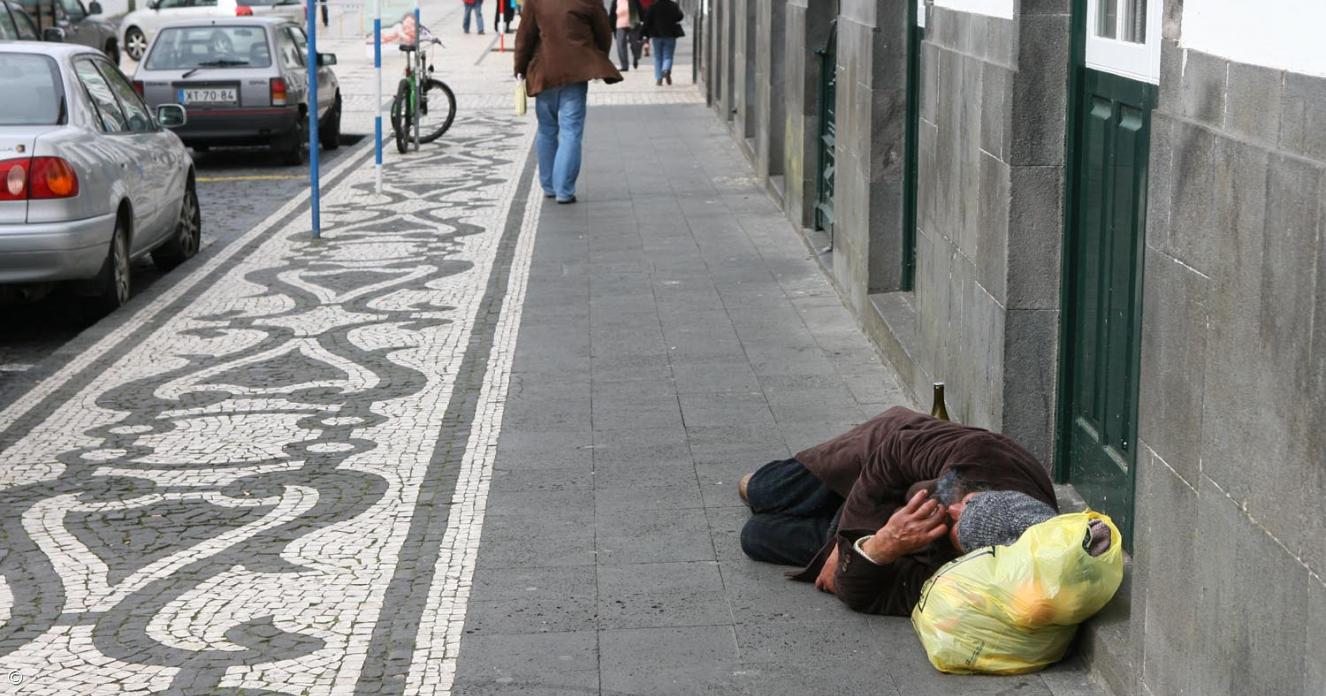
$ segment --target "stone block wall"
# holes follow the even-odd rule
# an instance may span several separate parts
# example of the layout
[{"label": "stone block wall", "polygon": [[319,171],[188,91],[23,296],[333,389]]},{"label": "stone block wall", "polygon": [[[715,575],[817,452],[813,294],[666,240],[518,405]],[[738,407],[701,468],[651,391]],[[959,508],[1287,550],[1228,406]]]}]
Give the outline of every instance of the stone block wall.
[{"label": "stone block wall", "polygon": [[1169,0],[1158,107],[1153,115],[1144,288],[1135,569],[1131,621],[1147,626],[1115,691],[1133,694],[1326,694],[1326,535],[1320,510],[1326,491],[1326,291],[1326,79],[1234,62],[1181,47],[1181,2]]},{"label": "stone block wall", "polygon": [[914,391],[923,394],[930,379],[947,382],[950,413],[963,421],[1005,432],[1027,445],[1045,463],[1051,460],[1056,372],[1067,70],[1069,2],[1025,3],[1013,20],[932,7],[922,54],[922,76],[915,316],[918,347],[910,353],[919,364],[899,367],[915,380]]},{"label": "stone block wall", "polygon": [[785,132],[787,127],[786,88],[787,65],[786,32],[787,0],[768,0],[757,3],[756,34],[760,46],[767,46],[768,50],[755,50],[756,71],[756,100],[755,165],[756,175],[762,179],[781,176],[784,172]]},{"label": "stone block wall", "polygon": [[[874,299],[903,287],[903,229],[908,34],[913,20],[905,0],[842,0],[837,4],[810,0],[717,0],[711,18],[716,53],[707,72],[714,105],[743,144],[751,136],[749,155],[762,179],[781,171],[785,212],[795,224],[813,225],[819,149],[820,50],[834,29],[837,41],[836,150],[834,253],[827,259],[835,285],[865,325],[916,338],[906,351],[888,352],[916,394],[927,393],[931,379],[948,382],[951,413],[967,422],[1009,433],[1049,463],[1054,403],[1068,43],[1069,0],[1024,1],[1013,20],[932,7],[921,59],[922,102],[919,144],[917,261],[914,297],[897,305],[915,309],[898,323],[873,321]],[[783,51],[749,51],[777,36]],[[771,157],[781,139],[781,168]]]},{"label": "stone block wall", "polygon": [[902,218],[906,100],[906,55],[909,20],[906,0],[843,0],[837,20],[837,98],[834,251],[831,270],[849,305],[859,313],[868,309],[868,294],[901,287]]},{"label": "stone block wall", "polygon": [[[757,109],[753,97],[754,80],[752,75],[756,58],[750,35],[748,30],[757,11],[757,0],[731,0],[732,11],[729,28],[732,42],[732,79],[733,101],[731,109],[731,131],[739,143],[745,146],[748,133],[748,125],[752,124]],[[746,152],[748,158],[754,154],[748,148]]]},{"label": "stone block wall", "polygon": [[784,53],[785,73],[783,98],[786,105],[784,136],[784,208],[787,215],[795,224],[805,227],[812,225],[816,193],[817,141],[819,126],[819,59],[813,52],[824,45],[829,36],[833,16],[829,4],[818,0],[786,0]]}]

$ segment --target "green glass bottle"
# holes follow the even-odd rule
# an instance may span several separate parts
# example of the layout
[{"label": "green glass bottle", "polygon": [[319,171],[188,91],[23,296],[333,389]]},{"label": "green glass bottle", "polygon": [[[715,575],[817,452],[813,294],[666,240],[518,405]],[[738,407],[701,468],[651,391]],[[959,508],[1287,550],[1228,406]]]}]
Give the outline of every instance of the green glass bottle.
[{"label": "green glass bottle", "polygon": [[930,415],[935,418],[946,421],[950,419],[946,406],[944,396],[944,382],[935,382],[933,385],[933,400]]}]

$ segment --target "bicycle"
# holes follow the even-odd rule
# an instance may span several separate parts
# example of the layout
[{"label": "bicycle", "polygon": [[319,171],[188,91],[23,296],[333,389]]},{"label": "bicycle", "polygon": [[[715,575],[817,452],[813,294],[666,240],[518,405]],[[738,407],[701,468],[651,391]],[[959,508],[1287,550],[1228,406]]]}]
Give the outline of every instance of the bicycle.
[{"label": "bicycle", "polygon": [[[400,50],[409,54],[404,78],[400,80],[391,108],[391,123],[398,153],[407,152],[411,136],[411,127],[418,127],[418,143],[430,143],[442,136],[452,124],[456,113],[456,101],[454,93],[447,84],[432,77],[434,69],[425,50],[420,47],[419,38],[424,38],[428,31],[423,30],[414,44],[401,44]],[[426,36],[427,45],[442,45],[436,37]],[[444,97],[446,107],[444,113],[438,108]],[[417,112],[418,123],[413,122]]]}]

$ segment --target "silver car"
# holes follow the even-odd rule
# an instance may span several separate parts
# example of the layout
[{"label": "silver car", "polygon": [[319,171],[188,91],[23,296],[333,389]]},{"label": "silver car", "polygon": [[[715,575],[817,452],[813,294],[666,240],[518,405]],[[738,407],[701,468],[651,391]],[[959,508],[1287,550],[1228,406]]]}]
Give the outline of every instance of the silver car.
[{"label": "silver car", "polygon": [[170,23],[208,18],[217,18],[253,16],[267,16],[281,18],[296,24],[303,24],[305,9],[302,0],[147,0],[144,8],[126,14],[120,21],[119,31],[126,54],[134,61],[140,61],[150,42],[161,28]]},{"label": "silver car", "polygon": [[194,255],[200,247],[201,222],[191,158],[178,137],[164,128],[185,122],[185,113],[179,105],[162,106],[154,116],[125,77],[101,52],[77,45],[27,42],[0,42],[0,94],[23,95],[22,99],[0,99],[0,289],[47,287],[58,281],[71,281],[101,309],[109,311],[129,299],[131,261],[149,255],[163,268],[171,268]]},{"label": "silver car", "polygon": [[[199,149],[220,145],[266,145],[278,153],[287,164],[301,164],[305,155],[309,89],[306,64],[307,46],[303,28],[280,19],[250,17],[179,22],[162,28],[134,73],[134,84],[150,106],[178,103],[188,109],[188,124],[175,131],[187,145]],[[318,54],[318,91],[317,112],[322,148],[333,149],[339,145],[341,104],[338,81],[330,66],[336,63],[334,54]]]}]

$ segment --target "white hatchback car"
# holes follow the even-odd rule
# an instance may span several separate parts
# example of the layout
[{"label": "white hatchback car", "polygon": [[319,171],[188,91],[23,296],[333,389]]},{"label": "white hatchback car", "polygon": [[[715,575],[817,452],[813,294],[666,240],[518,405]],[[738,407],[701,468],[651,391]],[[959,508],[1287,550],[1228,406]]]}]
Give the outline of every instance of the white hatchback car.
[{"label": "white hatchback car", "polygon": [[0,94],[24,96],[0,100],[0,290],[30,297],[60,281],[75,281],[103,312],[117,308],[129,298],[131,261],[149,255],[163,268],[171,268],[197,253],[200,245],[201,222],[192,161],[179,138],[163,126],[183,125],[186,113],[178,104],[161,105],[154,117],[125,76],[98,50],[72,44],[0,41]]},{"label": "white hatchback car", "polygon": [[302,26],[306,9],[303,0],[149,0],[145,9],[136,10],[124,16],[120,23],[120,45],[131,60],[139,61],[159,29],[172,22],[202,18],[249,16],[277,17]]}]

